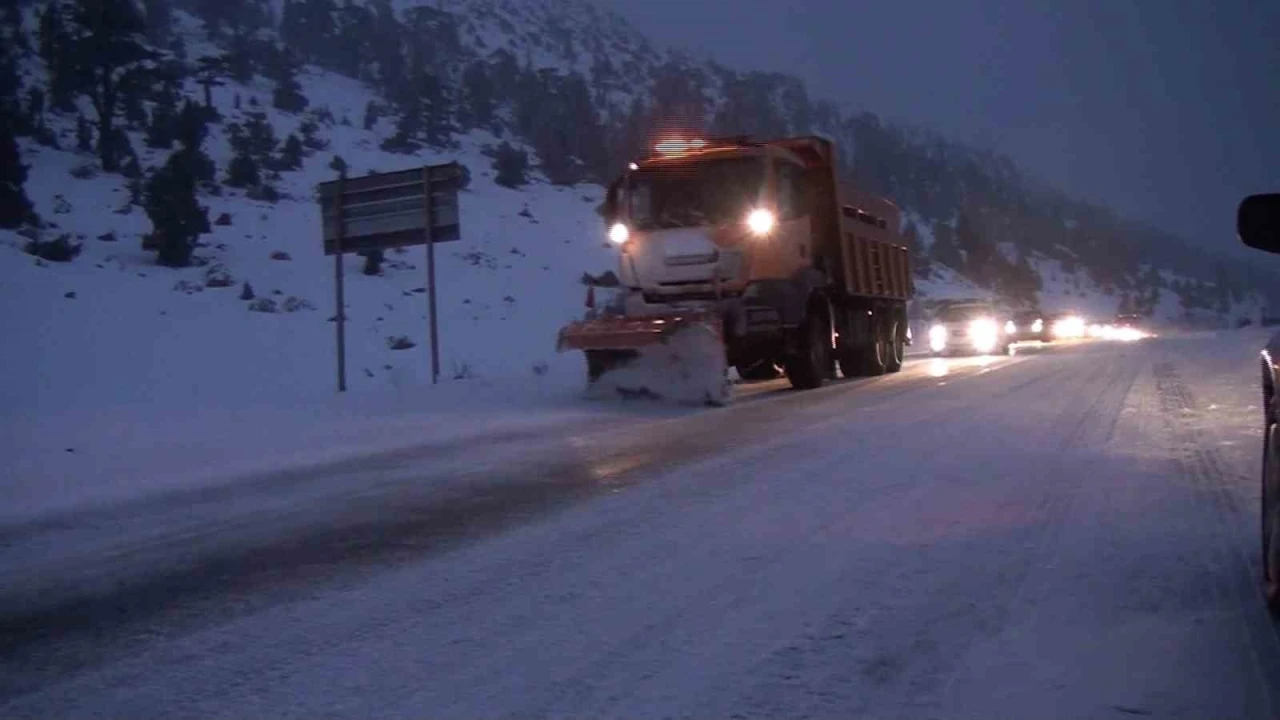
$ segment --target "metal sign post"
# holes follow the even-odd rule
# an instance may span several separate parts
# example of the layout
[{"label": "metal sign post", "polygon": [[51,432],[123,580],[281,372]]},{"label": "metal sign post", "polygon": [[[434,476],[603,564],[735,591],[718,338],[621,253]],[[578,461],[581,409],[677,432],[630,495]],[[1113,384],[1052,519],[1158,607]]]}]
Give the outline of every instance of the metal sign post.
[{"label": "metal sign post", "polygon": [[[345,319],[343,247],[344,224],[339,222],[334,240],[335,280],[336,311],[335,315],[336,333],[338,385],[338,392],[345,392],[347,388],[346,381],[345,354]],[[338,217],[342,217],[343,209],[343,188],[345,177],[341,174],[338,180],[338,191],[335,198]]]},{"label": "metal sign post", "polygon": [[439,382],[439,358],[434,244],[460,240],[460,217],[457,200],[462,169],[456,162],[417,169],[352,178],[342,178],[319,185],[324,253],[335,256],[338,385],[340,392],[346,391],[344,287],[342,256],[346,253],[426,244],[427,248],[428,309],[432,383]]}]

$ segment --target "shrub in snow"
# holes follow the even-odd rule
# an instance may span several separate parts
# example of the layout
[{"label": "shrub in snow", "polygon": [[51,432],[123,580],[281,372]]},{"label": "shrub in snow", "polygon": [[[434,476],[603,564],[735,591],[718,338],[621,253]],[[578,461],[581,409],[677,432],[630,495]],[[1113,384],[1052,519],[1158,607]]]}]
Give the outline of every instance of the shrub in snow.
[{"label": "shrub in snow", "polygon": [[92,144],[93,136],[91,127],[89,121],[83,115],[79,115],[77,119],[76,136],[77,150],[84,153],[92,152],[93,148]]},{"label": "shrub in snow", "polygon": [[232,159],[228,165],[225,183],[231,187],[246,188],[255,186],[260,183],[260,176],[257,163],[250,155],[244,152],[239,152]]},{"label": "shrub in snow", "polygon": [[518,214],[519,216],[531,219],[533,219],[533,215],[526,204]]},{"label": "shrub in snow", "polygon": [[322,151],[328,149],[330,143],[319,136],[319,126],[314,120],[308,119],[302,122],[299,127],[303,147],[311,151]]},{"label": "shrub in snow", "polygon": [[215,220],[213,225],[220,226],[230,226],[232,223],[232,218],[230,214],[226,212],[222,212]]},{"label": "shrub in snow", "polygon": [[549,365],[545,362],[539,362],[532,365],[533,373],[537,376],[545,376],[549,370]]},{"label": "shrub in snow", "polygon": [[348,174],[349,167],[345,160],[339,155],[334,155],[328,166],[332,170],[344,178]]},{"label": "shrub in snow", "polygon": [[391,336],[387,338],[388,348],[392,350],[404,350],[413,348],[416,344],[406,336]]},{"label": "shrub in snow", "polygon": [[453,380],[466,380],[474,377],[473,371],[468,363],[460,363],[455,361],[453,364]]},{"label": "shrub in snow", "polygon": [[69,291],[64,294],[64,298],[69,299],[74,299],[78,296],[75,291]]},{"label": "shrub in snow", "polygon": [[55,194],[53,202],[53,210],[54,214],[69,214],[74,210],[71,204],[62,194]]},{"label": "shrub in snow", "polygon": [[381,110],[379,105],[374,100],[369,100],[366,106],[363,121],[363,126],[366,131],[370,131],[374,128],[381,116]]},{"label": "shrub in snow", "polygon": [[290,254],[284,251],[276,250],[271,253],[269,257],[273,260],[284,261],[288,261],[292,259]]},{"label": "shrub in snow", "polygon": [[74,178],[84,180],[91,179],[98,176],[99,172],[98,168],[92,163],[85,163],[74,166],[68,173]]},{"label": "shrub in snow", "polygon": [[527,174],[529,167],[529,161],[527,153],[514,147],[504,140],[493,154],[493,168],[496,174],[494,181],[499,185],[510,188],[515,188],[528,184]]},{"label": "shrub in snow", "polygon": [[283,308],[285,312],[291,313],[301,311],[306,311],[315,310],[315,306],[307,299],[294,296],[288,296],[283,303]]},{"label": "shrub in snow", "polygon": [[118,238],[113,231],[109,231],[96,237],[99,241],[108,242],[116,242]]},{"label": "shrub in snow", "polygon": [[230,287],[235,283],[228,270],[222,264],[215,264],[207,269],[205,273],[205,287],[216,288]]},{"label": "shrub in snow", "polygon": [[245,301],[253,300],[255,296],[251,285],[246,280],[243,284],[239,299]]},{"label": "shrub in snow", "polygon": [[264,313],[276,313],[279,311],[276,303],[272,298],[266,297],[260,297],[250,302],[248,308],[250,311]]},{"label": "shrub in snow", "polygon": [[290,134],[283,145],[281,149],[277,167],[282,170],[295,171],[302,167],[303,155],[304,150],[300,138],[295,134]]},{"label": "shrub in snow", "polygon": [[266,183],[262,183],[250,188],[245,195],[250,199],[272,203],[278,202],[281,198],[280,192],[272,185]]},{"label": "shrub in snow", "polygon": [[69,262],[79,255],[82,249],[82,245],[73,241],[70,234],[63,233],[52,240],[44,241],[37,239],[30,239],[24,246],[25,252],[43,260],[54,262]]},{"label": "shrub in snow", "polygon": [[174,292],[181,292],[188,295],[198,293],[203,291],[204,287],[202,284],[189,280],[179,280],[173,287]]}]

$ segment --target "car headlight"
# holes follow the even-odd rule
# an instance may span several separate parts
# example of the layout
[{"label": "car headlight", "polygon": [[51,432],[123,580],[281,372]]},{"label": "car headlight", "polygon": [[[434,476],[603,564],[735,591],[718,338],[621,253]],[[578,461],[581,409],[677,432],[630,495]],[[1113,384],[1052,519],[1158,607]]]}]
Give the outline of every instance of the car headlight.
[{"label": "car headlight", "polygon": [[618,245],[625,243],[629,237],[629,231],[626,225],[620,222],[614,224],[609,228],[608,235],[611,242]]},{"label": "car headlight", "polygon": [[945,348],[948,334],[945,326],[939,325],[935,325],[930,328],[928,335],[930,344],[930,349],[935,352],[940,351]]},{"label": "car headlight", "polygon": [[1044,325],[1042,319],[1038,319],[1033,322],[1032,327],[1032,332],[1039,333],[1043,331]]},{"label": "car headlight", "polygon": [[748,227],[752,233],[758,236],[763,236],[771,232],[775,224],[775,218],[772,212],[766,209],[758,208],[751,211],[748,215],[746,220]]},{"label": "car headlight", "polygon": [[1006,334],[1016,334],[1017,330],[1016,324],[1012,321],[1007,321],[1004,328]]},{"label": "car headlight", "polygon": [[984,353],[989,352],[995,348],[998,343],[999,327],[994,320],[987,318],[980,318],[971,322],[969,328],[970,340],[975,350]]}]

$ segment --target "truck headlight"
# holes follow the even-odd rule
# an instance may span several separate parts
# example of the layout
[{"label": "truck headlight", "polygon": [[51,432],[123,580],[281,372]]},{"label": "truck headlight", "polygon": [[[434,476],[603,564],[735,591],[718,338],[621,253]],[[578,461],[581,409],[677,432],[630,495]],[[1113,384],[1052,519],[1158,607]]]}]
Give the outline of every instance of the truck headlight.
[{"label": "truck headlight", "polygon": [[757,236],[763,236],[771,232],[775,224],[775,218],[772,212],[766,209],[758,208],[753,210],[748,214],[746,222],[750,231]]},{"label": "truck headlight", "polygon": [[935,352],[939,352],[946,348],[947,336],[947,331],[945,327],[941,325],[935,325],[930,328],[928,335],[930,344],[930,349]]},{"label": "truck headlight", "polygon": [[1017,330],[1016,324],[1011,320],[1006,322],[1004,329],[1006,334],[1010,334],[1011,335],[1016,334]]},{"label": "truck headlight", "polygon": [[609,228],[608,235],[611,242],[618,245],[625,243],[629,237],[629,231],[626,225],[620,222],[614,224]]}]

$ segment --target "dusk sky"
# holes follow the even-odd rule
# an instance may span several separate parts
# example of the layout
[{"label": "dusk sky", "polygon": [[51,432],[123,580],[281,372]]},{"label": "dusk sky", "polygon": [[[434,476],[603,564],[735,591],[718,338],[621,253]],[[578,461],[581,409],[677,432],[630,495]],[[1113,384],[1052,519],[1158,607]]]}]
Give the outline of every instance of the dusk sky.
[{"label": "dusk sky", "polygon": [[902,0],[893,3],[839,0],[595,0],[619,13],[656,41],[678,46],[736,68],[781,71],[804,78],[814,96],[938,130],[953,138],[1007,152],[1027,171],[1078,196],[1109,204],[1123,214],[1155,224],[1201,244],[1237,246],[1234,234],[1234,208],[1243,194],[1280,189],[1280,1],[1151,0],[1135,2],[1016,0]]}]

